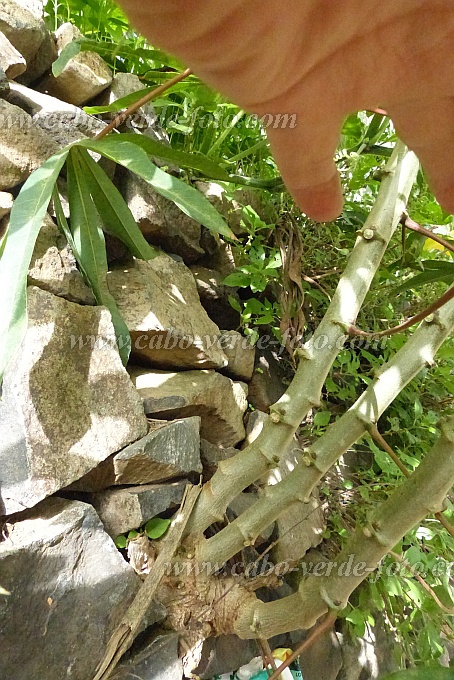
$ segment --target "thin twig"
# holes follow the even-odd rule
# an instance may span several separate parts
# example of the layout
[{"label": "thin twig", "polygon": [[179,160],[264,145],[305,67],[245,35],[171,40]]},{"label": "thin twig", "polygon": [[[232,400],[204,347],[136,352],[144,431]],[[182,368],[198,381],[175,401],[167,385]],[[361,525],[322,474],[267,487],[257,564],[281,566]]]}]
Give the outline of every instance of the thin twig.
[{"label": "thin twig", "polygon": [[283,664],[279,666],[277,670],[268,680],[277,680],[284,670],[292,663],[309,647],[327,630],[334,624],[337,618],[337,613],[333,612],[328,614],[324,620],[320,623],[309,637],[309,638],[302,643],[289,658],[285,660]]},{"label": "thin twig", "polygon": [[399,325],[392,328],[377,332],[378,331],[364,331],[352,325],[347,328],[346,331],[350,336],[371,337],[375,338],[394,335],[403,331],[422,321],[440,309],[441,307],[454,298],[454,286],[449,289],[433,303],[424,310],[418,314]]},{"label": "thin twig", "polygon": [[449,251],[454,253],[454,244],[450,243],[435,233],[430,230],[423,227],[410,218],[408,215],[404,214],[401,219],[401,223],[405,228],[424,235],[434,241],[441,245]]},{"label": "thin twig", "polygon": [[165,83],[162,84],[147,94],[129,107],[124,111],[120,112],[102,131],[95,136],[95,139],[101,139],[120,126],[132,115],[143,106],[167,90],[187,77],[192,73],[190,68],[177,75]]},{"label": "thin twig", "polygon": [[277,672],[277,668],[269,643],[267,639],[258,639],[258,643],[261,650],[264,661],[264,666],[267,670],[270,665],[273,673]]}]

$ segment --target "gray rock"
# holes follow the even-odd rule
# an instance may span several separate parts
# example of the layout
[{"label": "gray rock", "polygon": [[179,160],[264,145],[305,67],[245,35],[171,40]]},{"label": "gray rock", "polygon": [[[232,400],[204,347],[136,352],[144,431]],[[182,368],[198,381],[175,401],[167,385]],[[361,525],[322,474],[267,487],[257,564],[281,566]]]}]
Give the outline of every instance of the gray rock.
[{"label": "gray rock", "polygon": [[0,567],[2,583],[12,595],[0,598],[0,627],[2,631],[2,652],[0,656],[0,677],[10,680],[61,680],[69,677],[73,680],[87,680],[93,678],[97,666],[103,657],[109,639],[139,587],[140,580],[117,550],[112,540],[107,536],[93,508],[83,503],[52,498],[24,514],[20,520],[9,526],[9,538],[0,544]]},{"label": "gray rock", "polygon": [[260,651],[255,640],[242,640],[234,635],[226,635],[213,638],[209,638],[204,641],[200,660],[198,666],[191,671],[198,677],[202,679],[210,680],[216,675],[221,675],[225,673],[230,673],[247,664],[255,657],[260,655]]},{"label": "gray rock", "polygon": [[55,153],[58,149],[57,145],[48,136],[43,130],[33,124],[33,120],[26,112],[4,100],[0,98],[0,190],[9,189],[26,180],[32,172],[40,166],[42,162]]},{"label": "gray rock", "polygon": [[126,662],[121,663],[112,676],[112,680],[181,680],[183,672],[182,662],[178,655],[178,635],[174,634],[166,634],[158,637],[150,643],[142,650],[134,654],[131,659]]},{"label": "gray rock", "polygon": [[190,267],[196,283],[197,289],[202,305],[207,312],[210,318],[223,330],[233,330],[239,327],[240,323],[240,315],[231,305],[228,298],[231,297],[238,300],[238,296],[235,288],[223,285],[223,277],[220,272],[195,264]]},{"label": "gray rock", "polygon": [[48,71],[51,69],[53,62],[57,59],[58,55],[55,36],[50,31],[46,30],[42,41],[36,53],[27,63],[27,70],[18,77],[18,81],[26,85],[34,82]]},{"label": "gray rock", "polygon": [[242,235],[247,233],[245,222],[247,223],[244,208],[252,208],[257,215],[267,224],[272,224],[276,222],[278,215],[270,204],[270,200],[263,200],[260,191],[254,188],[246,187],[227,193],[224,187],[215,182],[208,182],[198,181],[196,186],[223,216],[226,220],[229,226],[236,235]]},{"label": "gray rock", "polygon": [[161,368],[219,368],[227,365],[227,359],[220,345],[220,330],[209,318],[200,304],[193,278],[186,266],[163,253],[149,262],[136,260],[128,267],[123,266],[111,271],[107,279],[109,288],[130,331],[132,342],[132,356],[139,360]]},{"label": "gray rock", "polygon": [[233,379],[240,380],[247,382],[251,380],[254,371],[255,351],[255,347],[250,344],[248,340],[237,331],[232,330],[222,332],[221,345],[228,361],[227,365],[223,370],[224,373]]},{"label": "gray rock", "polygon": [[[147,103],[128,119],[125,124],[129,131],[144,133],[157,141],[168,143],[168,135],[158,122],[158,117],[152,104]],[[136,74],[128,73],[122,73],[118,72],[114,77],[109,89],[104,91],[97,99],[96,104],[101,105],[113,104],[117,100],[144,89],[144,85]],[[117,114],[111,113],[112,117]]]},{"label": "gray rock", "polygon": [[189,264],[194,262],[204,255],[204,251],[200,245],[201,231],[201,225],[182,212],[173,202],[160,195],[146,182],[137,176],[128,172],[122,174],[121,191],[136,221],[147,241],[167,251],[181,256],[184,261]]},{"label": "gray rock", "polygon": [[[33,125],[43,130],[56,144],[60,148],[72,142],[85,138],[92,138],[107,126],[104,122],[86,113],[80,108],[56,98],[34,90],[18,83],[11,83],[7,98],[9,102],[24,109],[33,118]],[[96,159],[100,157],[98,153],[93,155]]]},{"label": "gray rock", "polygon": [[155,516],[180,503],[186,486],[185,480],[171,483],[139,486],[107,491],[92,495],[90,499],[102,522],[107,533],[113,537],[139,527]]},{"label": "gray rock", "polygon": [[55,295],[76,303],[94,305],[95,301],[92,291],[85,283],[76,263],[74,256],[66,240],[48,214],[42,226],[35,244],[28,275],[28,285],[34,285]]},{"label": "gray rock", "polygon": [[26,67],[26,62],[22,55],[16,49],[2,32],[0,32],[0,67],[2,68],[9,79],[13,79],[25,71]]},{"label": "gray rock", "polygon": [[268,412],[271,405],[277,402],[287,389],[286,378],[285,372],[273,353],[270,349],[261,349],[259,344],[257,348],[254,373],[249,384],[249,401],[254,408],[264,412]]},{"label": "gray rock", "polygon": [[27,63],[30,63],[37,53],[45,37],[49,32],[42,18],[42,10],[39,15],[39,7],[34,3],[17,2],[13,0],[2,0],[0,7],[0,30],[25,59]]},{"label": "gray rock", "polygon": [[71,489],[83,491],[100,491],[114,485],[136,484],[147,484],[176,477],[186,476],[191,473],[201,472],[200,451],[200,417],[194,416],[169,423],[165,421],[149,421],[150,430],[148,434],[103,462],[96,468],[72,485]]},{"label": "gray rock", "polygon": [[201,459],[203,464],[204,482],[209,480],[213,475],[217,469],[219,462],[227,459],[238,453],[238,449],[232,447],[222,448],[209,442],[205,439],[201,439],[200,446]]},{"label": "gray rock", "polygon": [[0,219],[2,219],[10,213],[13,203],[14,199],[11,193],[5,192],[0,192]]},{"label": "gray rock", "polygon": [[247,407],[247,385],[241,382],[235,382],[213,371],[187,371],[176,373],[161,371],[150,371],[132,366],[129,371],[134,384],[143,400],[145,412],[157,418],[165,417],[170,418],[201,415],[201,436],[212,443],[225,447],[233,446],[244,439],[245,433],[243,422],[243,417]]},{"label": "gray rock", "polygon": [[22,345],[5,373],[0,411],[3,434],[0,446],[0,515],[12,514],[34,505],[44,498],[81,477],[110,455],[147,433],[147,424],[139,398],[121,362],[114,340],[114,331],[109,312],[105,308],[80,306],[36,288],[28,288],[28,329]]},{"label": "gray rock", "polygon": [[[60,75],[56,78],[50,73],[38,86],[39,91],[46,93],[75,105],[82,105],[97,95],[109,86],[112,81],[112,75],[110,69],[104,61],[97,53],[89,51],[83,51],[70,59]],[[64,47],[73,41],[83,37],[79,30],[73,25],[69,23],[65,23],[58,28],[56,32],[57,49],[59,55]]]}]

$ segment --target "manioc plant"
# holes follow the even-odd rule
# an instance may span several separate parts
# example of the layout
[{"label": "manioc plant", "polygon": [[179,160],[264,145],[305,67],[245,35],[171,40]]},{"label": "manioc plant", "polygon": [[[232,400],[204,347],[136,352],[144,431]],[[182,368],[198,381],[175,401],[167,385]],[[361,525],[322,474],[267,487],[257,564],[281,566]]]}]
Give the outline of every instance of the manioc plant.
[{"label": "manioc plant", "polygon": [[[385,169],[376,203],[359,234],[328,310],[308,346],[298,350],[299,364],[294,378],[285,394],[270,410],[270,416],[258,438],[232,458],[221,462],[214,476],[203,487],[190,515],[173,559],[188,564],[220,566],[247,546],[253,545],[259,534],[289,508],[308,503],[312,492],[327,472],[354,443],[374,427],[383,413],[407,384],[425,367],[432,365],[437,351],[454,328],[454,300],[449,301],[419,325],[402,348],[380,369],[374,380],[352,406],[339,418],[307,449],[298,452],[298,465],[281,481],[264,489],[255,504],[211,538],[205,538],[204,531],[214,523],[223,521],[227,506],[240,492],[277,466],[301,422],[312,408],[319,406],[322,388],[333,362],[347,337],[346,332],[354,323],[390,240],[404,212],[419,166],[417,157],[398,141]],[[376,507],[365,523],[350,535],[342,551],[335,559],[336,564],[350,563],[351,568],[347,575],[334,571],[323,576],[310,575],[300,581],[298,592],[267,604],[253,593],[258,584],[236,577],[220,577],[203,569],[185,571],[185,577],[164,578],[160,586],[169,615],[169,624],[176,629],[194,632],[204,636],[231,632],[242,638],[265,638],[296,629],[310,629],[324,613],[333,615],[345,607],[352,592],[378,565],[380,561],[409,530],[430,514],[443,511],[446,496],[454,482],[454,416],[442,421],[440,438],[419,466],[386,501]]]}]

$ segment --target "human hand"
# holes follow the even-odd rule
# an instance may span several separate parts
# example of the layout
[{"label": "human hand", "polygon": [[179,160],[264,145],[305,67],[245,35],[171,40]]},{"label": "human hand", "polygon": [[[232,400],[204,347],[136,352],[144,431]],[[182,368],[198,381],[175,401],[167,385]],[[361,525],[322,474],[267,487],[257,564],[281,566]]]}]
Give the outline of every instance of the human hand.
[{"label": "human hand", "polygon": [[243,108],[259,115],[296,114],[296,127],[266,129],[270,144],[286,185],[303,211],[314,220],[325,221],[333,219],[343,210],[340,180],[333,159],[343,121],[350,113],[363,109],[386,108],[401,138],[419,157],[433,190],[444,209],[454,213],[454,3],[449,0],[273,0],[145,0],[120,0],[138,30],[154,43],[179,57],[203,79]]}]

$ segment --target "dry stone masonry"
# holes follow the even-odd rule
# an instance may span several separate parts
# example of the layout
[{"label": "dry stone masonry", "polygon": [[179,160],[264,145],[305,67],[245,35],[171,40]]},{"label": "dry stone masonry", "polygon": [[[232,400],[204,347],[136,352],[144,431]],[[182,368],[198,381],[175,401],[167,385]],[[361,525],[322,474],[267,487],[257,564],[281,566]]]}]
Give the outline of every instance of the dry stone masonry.
[{"label": "dry stone masonry", "polygon": [[[0,627],[0,678],[11,680],[92,680],[111,635],[140,586],[140,576],[153,568],[145,553],[155,554],[154,545],[143,532],[144,524],[158,515],[169,519],[181,503],[188,482],[210,479],[219,463],[237,454],[246,436],[244,420],[248,405],[248,383],[259,374],[254,349],[239,332],[239,316],[228,301],[238,295],[222,281],[236,267],[232,248],[157,193],[145,182],[93,153],[119,189],[146,239],[162,251],[150,262],[135,260],[111,238],[107,238],[110,267],[107,283],[131,334],[132,352],[127,369],[121,363],[109,310],[97,305],[66,240],[57,227],[52,202],[38,235],[28,274],[28,330],[5,374],[0,403],[0,587]],[[60,75],[54,77],[51,66],[69,43],[83,37],[75,26],[65,23],[54,33],[45,25],[42,0],[1,0],[0,5],[0,242],[7,232],[11,208],[25,180],[51,155],[73,141],[97,136],[112,116],[94,117],[80,107],[110,103],[144,88],[137,75],[115,73],[98,53],[82,50],[70,59]],[[181,680],[185,668],[178,636],[158,627],[167,613],[158,601],[148,613],[139,643],[114,671],[116,680]],[[255,644],[223,636],[202,646],[194,672],[208,678],[248,662],[256,653]],[[124,129],[168,143],[153,106],[147,103]],[[241,195],[230,205],[218,185],[198,183],[236,231],[241,234]],[[229,520],[250,507],[257,493],[242,493],[227,510]],[[140,533],[122,552],[113,539],[134,529]],[[58,182],[64,211],[69,219],[64,172]],[[273,525],[259,540],[269,540],[277,531]],[[260,210],[252,195],[246,200]]]}]

